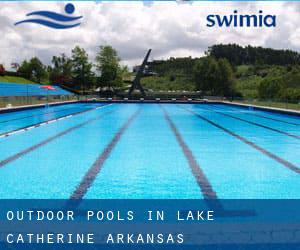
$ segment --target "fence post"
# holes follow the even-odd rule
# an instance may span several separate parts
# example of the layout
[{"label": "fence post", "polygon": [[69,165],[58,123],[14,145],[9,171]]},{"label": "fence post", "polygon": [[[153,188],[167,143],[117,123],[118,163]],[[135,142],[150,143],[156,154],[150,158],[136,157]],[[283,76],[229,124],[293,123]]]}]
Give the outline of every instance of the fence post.
[{"label": "fence post", "polygon": [[27,90],[27,97],[26,100],[28,106],[29,103],[29,96],[28,83],[26,84]]}]

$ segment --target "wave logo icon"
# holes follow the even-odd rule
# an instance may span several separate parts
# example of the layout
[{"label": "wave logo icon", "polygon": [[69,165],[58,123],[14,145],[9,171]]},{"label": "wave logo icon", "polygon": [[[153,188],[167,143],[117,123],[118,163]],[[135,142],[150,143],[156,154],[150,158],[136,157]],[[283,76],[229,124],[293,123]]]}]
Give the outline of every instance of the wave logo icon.
[{"label": "wave logo icon", "polygon": [[[20,21],[14,24],[18,25],[26,23],[33,23],[55,29],[67,29],[76,27],[80,25],[81,23],[77,21],[83,17],[81,16],[70,16],[74,13],[75,9],[74,5],[70,3],[69,3],[65,6],[64,10],[66,14],[62,14],[54,12],[48,11],[37,11],[29,13],[25,16],[32,17],[34,17],[33,18]],[[47,19],[42,19],[45,18]]]}]

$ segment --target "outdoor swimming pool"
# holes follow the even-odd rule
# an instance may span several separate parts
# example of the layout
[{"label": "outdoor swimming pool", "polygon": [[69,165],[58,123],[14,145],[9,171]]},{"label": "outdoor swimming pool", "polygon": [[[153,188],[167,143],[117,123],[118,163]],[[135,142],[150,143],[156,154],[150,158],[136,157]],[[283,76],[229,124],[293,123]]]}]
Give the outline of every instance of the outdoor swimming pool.
[{"label": "outdoor swimming pool", "polygon": [[221,104],[109,104],[78,103],[6,113],[0,114],[0,198],[57,198],[61,199],[140,198],[176,198],[207,199],[294,198],[300,198],[300,156],[300,118],[295,116],[248,109]]}]

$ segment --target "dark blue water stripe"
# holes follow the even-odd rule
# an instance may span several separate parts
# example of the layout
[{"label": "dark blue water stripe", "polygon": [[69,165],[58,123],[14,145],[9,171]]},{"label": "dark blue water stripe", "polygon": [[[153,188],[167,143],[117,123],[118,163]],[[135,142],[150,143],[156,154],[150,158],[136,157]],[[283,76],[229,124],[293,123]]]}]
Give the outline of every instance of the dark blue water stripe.
[{"label": "dark blue water stripe", "polygon": [[57,134],[46,139],[39,143],[25,149],[1,161],[0,162],[0,168],[1,168],[14,161],[33,151],[34,151],[43,146],[59,138],[72,132],[73,131],[78,129],[88,124],[98,120],[105,116],[114,112],[116,111],[109,111],[104,113],[99,116],[92,118],[84,122],[65,130]]},{"label": "dark blue water stripe", "polygon": [[300,126],[300,124],[298,123],[289,122],[274,118],[272,118],[265,116],[257,114],[246,113],[247,115],[251,115],[267,119],[283,123],[297,126]]},{"label": "dark blue water stripe", "polygon": [[207,177],[199,164],[195,158],[191,150],[185,142],[182,136],[165,108],[161,104],[160,106],[164,114],[164,116],[167,122],[175,136],[179,145],[180,145],[181,149],[187,160],[190,167],[192,173],[202,193],[206,203],[210,209],[215,210],[219,217],[236,217],[234,216],[242,217],[255,216],[255,211],[249,210],[228,210],[224,208],[222,204]]},{"label": "dark blue water stripe", "polygon": [[216,127],[230,135],[248,145],[267,156],[276,161],[285,167],[289,169],[298,174],[300,174],[300,168],[288,161],[270,152],[254,143],[255,142],[250,141],[243,137],[220,125],[201,115],[195,112],[184,107],[180,107],[186,111],[191,113],[197,117],[203,120]]},{"label": "dark blue water stripe", "polygon": [[200,166],[194,157],[192,152],[188,146],[185,142],[176,126],[172,120],[171,119],[168,113],[164,107],[160,105],[161,108],[164,114],[164,116],[167,122],[175,136],[177,140],[177,141],[181,148],[187,160],[190,167],[192,173],[203,195],[204,199],[212,200],[213,199],[218,199],[217,195],[208,179]]},{"label": "dark blue water stripe", "polygon": [[[80,111],[73,113],[58,117],[54,118],[55,119],[46,120],[42,122],[38,123],[36,123],[29,125],[16,129],[2,133],[1,132],[0,137],[6,136],[18,131],[22,130],[26,130],[31,127],[34,126],[34,127],[38,127],[42,124],[47,123],[49,123],[68,116],[73,116],[81,114],[88,112],[89,112],[98,108],[99,107],[95,107],[95,108],[88,109],[86,110]],[[110,104],[108,104],[101,106],[101,107],[109,105]]]},{"label": "dark blue water stripe", "polygon": [[[266,119],[275,121],[287,124],[298,126],[300,126],[300,124],[298,123],[289,122],[274,118],[273,118],[266,116],[258,114],[250,113],[245,113],[243,114],[250,115],[263,118]],[[236,109],[228,108],[229,110],[233,111],[237,111]],[[217,106],[212,104],[211,106],[216,106],[217,108]],[[277,115],[276,113],[273,114]],[[226,107],[227,109],[227,106]]]},{"label": "dark blue water stripe", "polygon": [[[8,122],[20,120],[32,117],[40,116],[48,114],[59,113],[63,111],[75,109],[78,109],[78,107],[72,107],[74,108],[59,109],[61,110],[54,111],[54,110],[50,112],[39,113],[31,115],[25,116],[20,117],[11,119],[9,120],[0,121],[0,123],[6,123]],[[87,104],[86,106],[88,106]],[[72,114],[71,112],[70,114]]]},{"label": "dark blue water stripe", "polygon": [[300,136],[295,135],[284,131],[267,126],[259,123],[254,122],[244,119],[228,114],[209,108],[206,107],[205,109],[212,111],[221,115],[235,119],[249,124],[264,128],[272,131],[275,132],[288,136],[292,138],[300,140]]},{"label": "dark blue water stripe", "polygon": [[74,200],[81,200],[87,192],[89,188],[90,188],[97,176],[101,170],[105,162],[109,156],[114,147],[115,147],[120,140],[124,133],[140,113],[142,109],[138,109],[133,115],[131,115],[124,125],[118,131],[110,142],[105,148],[92,165],[84,176],[77,188],[75,190],[70,197],[70,199]]}]

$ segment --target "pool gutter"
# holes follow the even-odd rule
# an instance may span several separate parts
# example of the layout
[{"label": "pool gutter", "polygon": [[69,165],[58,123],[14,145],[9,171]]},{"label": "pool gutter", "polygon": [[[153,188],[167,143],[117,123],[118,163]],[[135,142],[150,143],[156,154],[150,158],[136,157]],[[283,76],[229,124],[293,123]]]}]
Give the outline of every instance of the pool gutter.
[{"label": "pool gutter", "polygon": [[221,100],[106,100],[102,99],[104,100],[92,100],[80,101],[78,102],[85,103],[136,103],[143,104],[143,103],[147,104],[151,103],[172,104],[223,104],[240,107],[247,109],[250,108],[258,110],[267,111],[277,113],[286,114],[296,116],[300,116],[300,111],[289,109],[278,108],[265,106],[261,106],[248,104],[244,104],[236,102],[225,101]]},{"label": "pool gutter", "polygon": [[[3,113],[7,113],[12,112],[25,110],[30,109],[40,108],[45,106],[46,104],[47,103],[42,103],[44,104],[39,104],[29,105],[19,106],[8,108],[0,108],[0,114]],[[78,101],[65,101],[63,102],[56,102],[50,103],[47,105],[51,106],[55,106],[67,104],[78,103]]]},{"label": "pool gutter", "polygon": [[[102,99],[104,100],[96,100],[76,101],[78,100],[73,101],[69,101],[49,103],[49,106],[55,106],[67,104],[80,103],[136,103],[143,104],[143,103],[147,104],[151,103],[172,104],[223,104],[240,107],[247,109],[250,108],[258,110],[267,111],[271,112],[291,115],[296,116],[300,116],[300,111],[288,109],[278,108],[265,106],[261,106],[249,104],[245,104],[236,102],[232,102],[220,100],[114,100],[106,99],[108,100]],[[13,112],[18,111],[37,108],[45,107],[45,104],[37,104],[35,105],[31,105],[21,106],[9,108],[0,108],[0,114],[3,113]]]}]

